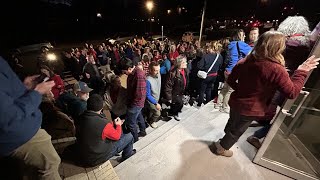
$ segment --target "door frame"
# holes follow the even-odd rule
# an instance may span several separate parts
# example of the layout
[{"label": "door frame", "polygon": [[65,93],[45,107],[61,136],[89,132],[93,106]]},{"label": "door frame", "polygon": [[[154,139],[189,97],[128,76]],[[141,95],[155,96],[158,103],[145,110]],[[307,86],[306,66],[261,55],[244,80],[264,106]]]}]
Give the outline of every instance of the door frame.
[{"label": "door frame", "polygon": [[[272,126],[269,131],[268,135],[265,138],[262,145],[254,158],[253,162],[257,164],[277,172],[290,177],[301,180],[319,180],[320,178],[318,177],[313,176],[307,173],[289,166],[263,157],[267,149],[271,143],[276,134],[280,129],[280,127],[283,123],[288,114],[285,113],[289,111],[298,97],[294,99],[287,100],[283,107],[277,114],[274,118],[274,121]],[[318,39],[313,48],[310,54],[314,54],[315,52],[317,57],[320,57],[320,39],[318,36]],[[313,71],[311,71],[308,75],[305,82],[305,84],[308,80]],[[297,113],[301,113],[301,109],[299,109]],[[319,52],[315,51],[319,48]]]}]

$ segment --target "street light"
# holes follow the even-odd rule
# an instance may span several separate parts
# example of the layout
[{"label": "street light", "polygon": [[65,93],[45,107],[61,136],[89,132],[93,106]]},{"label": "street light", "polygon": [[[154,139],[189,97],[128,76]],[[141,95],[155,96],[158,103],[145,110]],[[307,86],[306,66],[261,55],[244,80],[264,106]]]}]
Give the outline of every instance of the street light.
[{"label": "street light", "polygon": [[154,5],[153,1],[147,1],[146,4],[147,11],[148,10],[151,12],[154,7]]},{"label": "street light", "polygon": [[149,12],[150,20],[150,32],[152,32],[152,19],[151,14],[153,7],[154,9],[154,5],[153,1],[150,0],[146,2],[146,7]]}]

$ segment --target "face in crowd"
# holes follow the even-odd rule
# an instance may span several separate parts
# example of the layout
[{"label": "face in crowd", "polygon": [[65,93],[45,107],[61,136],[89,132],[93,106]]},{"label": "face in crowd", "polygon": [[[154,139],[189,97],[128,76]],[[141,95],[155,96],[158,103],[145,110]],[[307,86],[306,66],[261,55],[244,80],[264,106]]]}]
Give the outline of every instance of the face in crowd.
[{"label": "face in crowd", "polygon": [[101,46],[98,47],[99,51],[103,51],[103,46],[99,45]]},{"label": "face in crowd", "polygon": [[77,95],[81,100],[86,101],[89,99],[89,93],[82,92],[78,91],[80,92],[77,92]]},{"label": "face in crowd", "polygon": [[149,74],[151,76],[157,78],[160,72],[160,65],[158,65],[150,67]]},{"label": "face in crowd", "polygon": [[245,39],[246,37],[244,32],[242,31],[243,32],[239,32],[239,37],[241,41],[245,41]]},{"label": "face in crowd", "polygon": [[88,60],[88,62],[92,64],[96,64],[96,63],[93,56],[91,55],[89,55]]},{"label": "face in crowd", "polygon": [[50,72],[46,69],[42,68],[41,71],[41,73],[45,74],[47,77],[50,77]]},{"label": "face in crowd", "polygon": [[[178,68],[181,69],[186,69],[187,67],[187,58],[183,57],[180,61],[182,61],[178,64]],[[178,58],[179,58],[179,57],[178,56]]]},{"label": "face in crowd", "polygon": [[259,35],[259,31],[256,29],[252,30],[251,29],[249,36],[250,43],[251,42],[256,42],[258,39]]},{"label": "face in crowd", "polygon": [[117,89],[119,89],[121,86],[121,81],[119,76],[116,76],[112,81],[112,88]]}]

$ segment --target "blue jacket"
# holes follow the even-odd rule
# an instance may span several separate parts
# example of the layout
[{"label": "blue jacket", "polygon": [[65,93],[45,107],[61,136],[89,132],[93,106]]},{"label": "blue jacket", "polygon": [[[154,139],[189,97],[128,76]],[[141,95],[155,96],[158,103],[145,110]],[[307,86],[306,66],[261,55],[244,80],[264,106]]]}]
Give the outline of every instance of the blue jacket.
[{"label": "blue jacket", "polygon": [[42,114],[38,107],[42,100],[42,96],[37,92],[33,90],[28,90],[9,66],[1,56],[0,59],[0,100],[1,98],[0,107],[0,157],[6,156],[10,155],[13,151],[31,139],[37,132],[40,128],[42,121]]},{"label": "blue jacket", "polygon": [[[234,67],[238,62],[238,61],[246,56],[250,53],[252,49],[249,45],[242,41],[232,41],[228,46],[228,60],[227,58],[228,63],[226,68],[226,72],[227,71],[230,73]],[[237,44],[238,42],[239,50],[238,52]],[[239,51],[240,53],[240,58],[239,55]]]},{"label": "blue jacket", "polygon": [[161,65],[160,70],[160,74],[163,75],[164,75],[170,72],[171,67],[171,63],[169,59],[166,59]]}]

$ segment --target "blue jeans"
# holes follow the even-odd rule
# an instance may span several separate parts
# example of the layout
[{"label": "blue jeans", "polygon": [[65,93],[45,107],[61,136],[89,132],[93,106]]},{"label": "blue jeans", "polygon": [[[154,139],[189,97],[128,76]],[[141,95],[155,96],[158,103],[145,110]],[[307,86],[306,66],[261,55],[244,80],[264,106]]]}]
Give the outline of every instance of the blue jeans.
[{"label": "blue jeans", "polygon": [[264,125],[265,126],[260,129],[256,131],[255,131],[253,136],[259,139],[261,139],[265,137],[266,137],[266,136],[268,133],[271,127],[270,121],[269,123]]},{"label": "blue jeans", "polygon": [[134,106],[132,107],[128,107],[127,112],[127,116],[125,122],[125,127],[130,131],[133,136],[134,140],[134,142],[137,142],[138,140],[138,134],[137,123],[141,132],[145,132],[146,126],[145,121],[141,112],[142,108],[140,107]]},{"label": "blue jeans", "polygon": [[129,133],[127,134],[122,134],[120,140],[119,140],[115,142],[111,152],[108,154],[107,159],[109,159],[111,158],[122,151],[122,156],[123,160],[127,159],[128,158],[132,155],[133,147],[133,136]]}]

